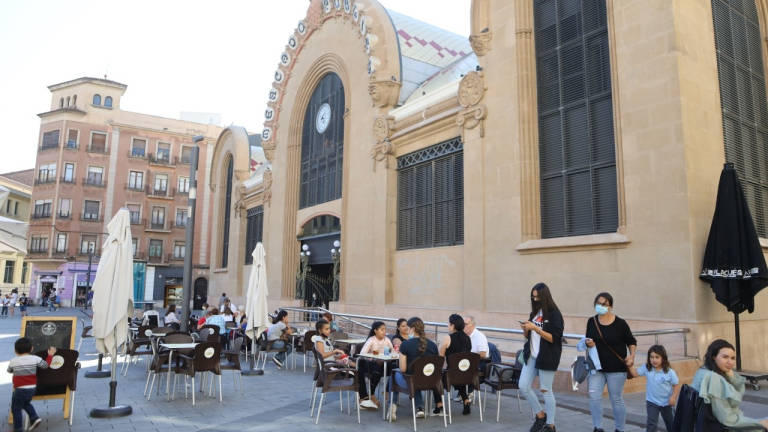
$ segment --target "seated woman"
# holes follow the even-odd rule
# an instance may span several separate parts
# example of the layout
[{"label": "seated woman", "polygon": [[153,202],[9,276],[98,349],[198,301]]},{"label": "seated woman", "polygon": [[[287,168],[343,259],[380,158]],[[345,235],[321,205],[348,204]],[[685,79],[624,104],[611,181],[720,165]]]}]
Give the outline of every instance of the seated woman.
[{"label": "seated woman", "polygon": [[[401,387],[407,387],[407,382],[402,371],[408,374],[414,373],[411,367],[414,361],[421,357],[438,355],[438,348],[436,344],[426,338],[423,321],[417,317],[413,317],[406,322],[409,329],[409,335],[414,335],[400,345],[399,370],[394,371],[391,380]],[[414,401],[417,408],[416,417],[421,418],[425,417],[422,391],[415,392]],[[394,393],[392,403],[390,410],[390,417],[392,421],[396,421],[396,412],[399,393]]]},{"label": "seated woman", "polygon": [[331,331],[329,322],[324,319],[320,319],[316,324],[317,335],[312,336],[311,341],[315,344],[315,348],[321,356],[324,362],[336,362],[340,359],[344,358],[345,354],[342,350],[334,348],[329,338]]},{"label": "seated woman", "polygon": [[[381,361],[364,358],[359,358],[357,361],[359,371],[369,378],[370,384],[370,396],[364,378],[360,377],[359,382],[360,406],[364,408],[377,409],[379,405],[379,402],[374,395],[377,386],[383,374],[383,365]],[[368,338],[361,350],[360,354],[382,354],[390,352],[394,349],[391,341],[386,335],[386,326],[384,322],[380,321],[374,321],[371,328]]]},{"label": "seated woman", "polygon": [[228,307],[227,307],[223,310],[222,314],[225,320],[225,322],[235,322],[235,317],[233,311]]},{"label": "seated woman", "polygon": [[711,405],[713,415],[719,422],[730,430],[735,429],[742,431],[750,431],[761,432],[768,427],[768,418],[756,419],[746,417],[739,406],[745,391],[745,379],[739,374],[734,372],[735,362],[735,349],[730,343],[721,339],[713,341],[709,346],[704,359],[704,365],[696,372],[691,386],[699,392],[699,396],[707,403]]},{"label": "seated woman", "polygon": [[406,318],[400,318],[397,322],[395,332],[395,334],[391,336],[393,347],[397,348],[405,341],[409,339],[408,332],[409,332]]},{"label": "seated woman", "polygon": [[283,363],[292,352],[292,345],[284,339],[286,336],[291,334],[292,330],[288,325],[289,323],[288,312],[284,310],[280,310],[273,320],[273,324],[267,329],[267,340],[273,343],[271,348],[278,349],[286,348],[286,351],[279,352],[274,355],[272,361],[280,368],[282,368]]},{"label": "seated woman", "polygon": [[165,325],[173,328],[176,330],[180,330],[180,322],[178,318],[175,313],[176,309],[176,304],[171,304],[173,305],[169,305],[164,318]]},{"label": "seated woman", "polygon": [[[440,342],[439,350],[439,355],[447,358],[450,354],[471,352],[472,345],[470,337],[463,331],[465,326],[463,317],[457,314],[452,314],[449,318],[449,334],[444,336]],[[464,404],[463,415],[467,415],[471,413],[471,402],[466,392],[466,386],[453,386],[458,392]],[[441,395],[436,391],[433,392],[436,402],[436,406],[433,411],[435,415],[442,413],[443,405],[440,401]]]}]

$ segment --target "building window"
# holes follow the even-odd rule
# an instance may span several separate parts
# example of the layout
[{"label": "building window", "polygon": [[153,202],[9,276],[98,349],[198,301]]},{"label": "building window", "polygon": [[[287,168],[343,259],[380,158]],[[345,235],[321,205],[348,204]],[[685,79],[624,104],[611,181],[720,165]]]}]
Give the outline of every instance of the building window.
[{"label": "building window", "polygon": [[67,234],[63,233],[58,233],[56,241],[55,252],[60,253],[64,253],[66,252],[67,242]]},{"label": "building window", "polygon": [[90,185],[101,186],[103,185],[103,174],[104,170],[103,167],[96,167],[91,166],[88,169],[86,180],[86,184]]},{"label": "building window", "polygon": [[68,136],[66,146],[66,148],[72,149],[76,149],[78,147],[79,135],[79,130],[77,129],[69,129],[68,132]]},{"label": "building window", "polygon": [[58,216],[62,218],[69,218],[71,215],[71,199],[65,198],[61,198],[59,201],[59,209]]},{"label": "building window", "polygon": [[183,242],[175,242],[174,245],[173,257],[177,259],[183,259],[185,256],[185,243]]},{"label": "building window", "polygon": [[70,97],[68,97],[70,96],[66,97],[66,106],[69,107],[70,105]]},{"label": "building window", "polygon": [[144,173],[140,171],[129,171],[129,177],[128,188],[134,190],[143,190],[143,177]]},{"label": "building window", "polygon": [[463,144],[459,138],[455,138],[398,158],[398,249],[423,248],[463,244]]},{"label": "building window", "polygon": [[181,163],[184,164],[190,164],[192,160],[192,155],[193,147],[189,146],[182,146],[181,155]]},{"label": "building window", "polygon": [[179,193],[187,194],[189,191],[189,184],[190,182],[189,177],[185,177],[179,176],[178,179],[178,183],[177,187]]},{"label": "building window", "polygon": [[162,257],[163,241],[155,239],[151,239],[149,243],[149,254],[150,258],[158,258]]},{"label": "building window", "polygon": [[28,283],[27,279],[28,271],[28,263],[23,261],[22,268],[21,283],[24,284]]},{"label": "building window", "polygon": [[221,262],[221,268],[226,268],[228,264],[228,257],[229,237],[231,208],[233,167],[233,157],[230,156],[227,163],[226,180],[226,190],[224,199],[223,214],[222,247],[220,264]]},{"label": "building window", "polygon": [[14,271],[15,265],[15,261],[10,260],[6,260],[5,263],[5,268],[3,282],[9,284],[13,283]]},{"label": "building window", "polygon": [[64,106],[64,98],[62,98],[64,97],[60,98],[60,108],[63,108]]},{"label": "building window", "polygon": [[733,163],[744,190],[744,194],[752,216],[759,237],[768,237],[768,110],[766,106],[766,94],[761,35],[757,9],[754,1],[736,2],[712,0],[714,26],[717,57],[723,132],[726,162]]},{"label": "building window", "polygon": [[74,95],[72,98],[72,104],[75,108],[76,107],[77,97],[77,95]]},{"label": "building window", "polygon": [[44,132],[41,146],[42,150],[58,147],[59,143],[59,138],[60,130],[54,130],[52,131]]},{"label": "building window", "polygon": [[100,203],[97,201],[84,200],[84,205],[83,220],[98,220],[99,218]]},{"label": "building window", "polygon": [[304,119],[301,154],[300,189],[300,209],[341,198],[345,101],[343,84],[337,74],[329,73],[318,84],[307,106]]},{"label": "building window", "polygon": [[65,163],[64,166],[64,172],[63,176],[62,181],[68,183],[73,183],[74,181],[74,175],[75,165],[72,163]]},{"label": "building window", "polygon": [[51,164],[45,165],[40,165],[38,172],[38,178],[37,180],[38,184],[54,183],[56,180],[56,168],[57,168],[55,163]]},{"label": "building window", "polygon": [[138,239],[134,237],[133,239],[132,237],[132,256],[135,257],[137,256],[138,244]]},{"label": "building window", "polygon": [[252,253],[255,248],[257,243],[262,241],[263,233],[263,206],[258,206],[247,210],[246,240],[245,245],[245,264],[248,265],[253,263]]},{"label": "building window", "polygon": [[176,214],[175,223],[176,227],[186,227],[188,218],[188,209],[186,208],[177,208],[176,210]]},{"label": "building window", "polygon": [[546,238],[615,232],[618,227],[617,185],[609,52],[605,2],[578,0],[567,1],[539,0],[534,3],[538,98],[540,193],[542,238]]},{"label": "building window", "polygon": [[168,174],[155,174],[154,195],[166,195],[168,186]]},{"label": "building window", "polygon": [[92,104],[98,106],[102,105],[101,104],[101,97],[99,94],[95,94],[93,97]]},{"label": "building window", "polygon": [[93,132],[91,135],[91,141],[89,149],[90,152],[105,153],[106,151],[106,140],[107,134],[98,132]]},{"label": "building window", "polygon": [[107,107],[112,107],[112,102],[113,100],[111,96],[106,96],[104,100],[104,106]]},{"label": "building window", "polygon": [[6,210],[5,212],[6,214],[10,214],[10,210],[12,202],[11,200],[7,200],[6,203]]},{"label": "building window", "polygon": [[37,253],[47,252],[48,247],[47,246],[48,237],[32,236],[30,243],[30,252]]},{"label": "building window", "polygon": [[19,203],[17,200],[14,204],[14,215],[18,215],[18,209]]},{"label": "building window", "polygon": [[34,209],[33,218],[47,218],[51,216],[51,212],[52,200],[36,200]]},{"label": "building window", "polygon": [[164,223],[165,217],[165,207],[153,207],[151,215],[151,229],[164,229],[165,227]]},{"label": "building window", "polygon": [[96,253],[96,249],[97,235],[81,235],[81,244],[80,253],[83,254]]},{"label": "building window", "polygon": [[131,152],[131,157],[137,157],[141,158],[145,157],[146,153],[146,149],[147,141],[144,139],[138,139],[134,138],[132,141]]},{"label": "building window", "polygon": [[129,204],[126,206],[129,211],[130,219],[130,223],[135,225],[140,223],[141,206],[136,204]]},{"label": "building window", "polygon": [[170,162],[171,147],[170,143],[158,143],[157,156],[157,161]]}]

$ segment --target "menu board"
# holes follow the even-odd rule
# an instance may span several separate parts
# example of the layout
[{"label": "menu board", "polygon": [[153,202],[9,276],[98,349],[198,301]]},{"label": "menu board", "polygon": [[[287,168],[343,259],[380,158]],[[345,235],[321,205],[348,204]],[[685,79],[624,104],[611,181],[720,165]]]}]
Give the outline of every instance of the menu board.
[{"label": "menu board", "polygon": [[21,336],[25,337],[31,340],[34,351],[42,351],[51,346],[58,348],[74,349],[76,335],[77,321],[77,317],[54,316],[56,317],[28,316],[22,318]]}]

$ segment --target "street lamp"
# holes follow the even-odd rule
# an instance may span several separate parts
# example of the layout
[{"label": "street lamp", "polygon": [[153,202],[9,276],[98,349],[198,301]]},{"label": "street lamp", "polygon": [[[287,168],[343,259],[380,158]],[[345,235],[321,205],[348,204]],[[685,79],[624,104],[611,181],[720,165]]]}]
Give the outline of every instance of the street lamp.
[{"label": "street lamp", "polygon": [[188,217],[186,227],[184,264],[183,276],[182,309],[181,331],[187,332],[190,314],[190,307],[192,283],[192,265],[195,223],[197,181],[196,176],[198,166],[199,154],[199,150],[198,143],[204,140],[204,135],[196,135],[193,139],[194,144],[191,157],[190,166],[190,179],[188,195]]},{"label": "street lamp", "polygon": [[333,247],[330,251],[333,264],[333,270],[332,274],[333,278],[332,297],[330,300],[337,301],[339,300],[340,274],[341,245],[339,240],[335,240],[333,243]]}]

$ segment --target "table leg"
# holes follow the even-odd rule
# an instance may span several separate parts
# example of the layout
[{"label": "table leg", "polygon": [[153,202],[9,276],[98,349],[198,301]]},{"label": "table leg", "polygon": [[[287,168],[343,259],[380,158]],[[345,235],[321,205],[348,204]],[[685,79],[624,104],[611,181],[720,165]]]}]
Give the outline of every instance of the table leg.
[{"label": "table leg", "polygon": [[166,391],[168,400],[170,401],[170,376],[172,369],[172,356],[173,350],[169,350],[169,358],[168,365],[167,382]]},{"label": "table leg", "polygon": [[384,374],[382,380],[383,380],[382,389],[383,387],[382,396],[383,394],[382,401],[383,406],[382,419],[386,422],[387,408],[387,388],[386,390],[387,382],[387,368],[388,362],[384,360],[383,369]]}]

